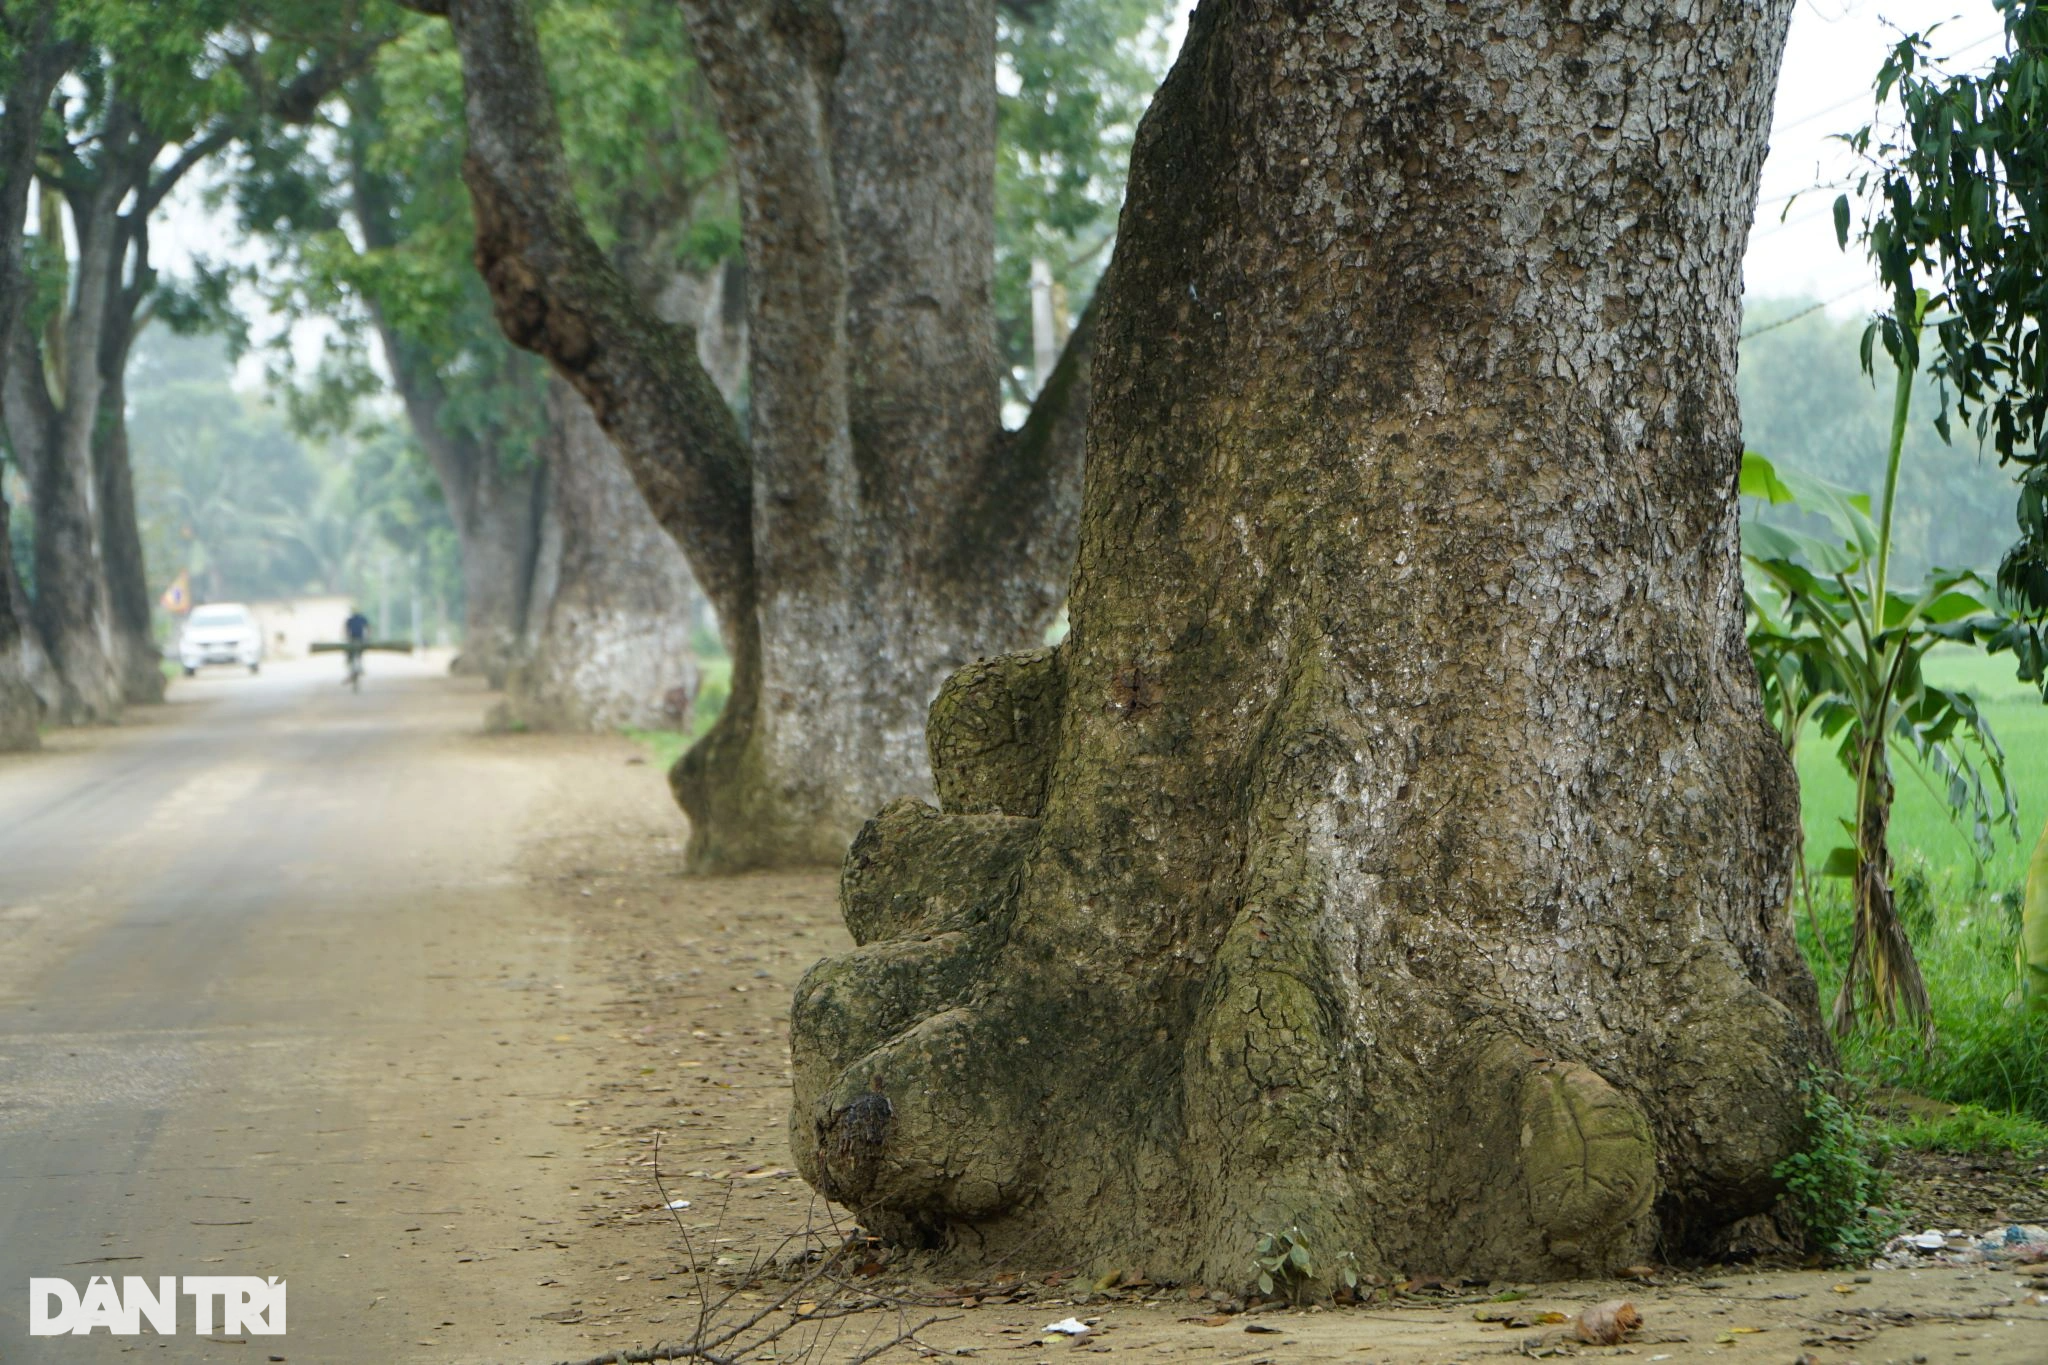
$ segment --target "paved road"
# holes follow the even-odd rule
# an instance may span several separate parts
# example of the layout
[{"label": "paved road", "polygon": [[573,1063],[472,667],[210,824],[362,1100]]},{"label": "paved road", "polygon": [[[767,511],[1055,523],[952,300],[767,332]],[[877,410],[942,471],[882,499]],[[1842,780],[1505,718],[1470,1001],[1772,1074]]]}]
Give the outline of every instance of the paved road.
[{"label": "paved road", "polygon": [[[366,691],[350,696],[326,661],[177,683],[171,702],[116,730],[57,736],[47,753],[0,759],[0,1361],[103,1361],[135,1352],[156,1359],[367,1361],[518,1357],[531,1310],[511,1277],[468,1272],[513,1250],[538,1250],[564,1196],[540,1169],[551,1134],[536,1092],[574,1084],[518,1065],[543,1023],[519,989],[549,991],[574,970],[566,939],[528,905],[515,869],[520,834],[547,790],[547,765],[476,733],[485,698],[418,661],[375,660]],[[178,1338],[30,1337],[28,1279],[61,1275],[83,1288],[92,1275],[281,1275],[289,1285],[288,1336],[212,1342],[193,1335],[192,1303],[181,1302]]]}]

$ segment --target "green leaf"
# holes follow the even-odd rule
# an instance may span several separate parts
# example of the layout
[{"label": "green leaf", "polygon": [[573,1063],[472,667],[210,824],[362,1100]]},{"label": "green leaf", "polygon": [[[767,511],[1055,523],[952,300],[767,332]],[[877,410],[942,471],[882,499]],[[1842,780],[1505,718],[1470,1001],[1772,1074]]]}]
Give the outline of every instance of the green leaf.
[{"label": "green leaf", "polygon": [[1853,878],[1859,865],[1859,860],[1854,848],[1838,846],[1830,850],[1822,864],[1818,875],[1824,877],[1845,878]]},{"label": "green leaf", "polygon": [[1742,458],[1739,489],[1742,496],[1761,497],[1773,505],[1794,501],[1794,494],[1790,486],[1780,479],[1772,462],[1756,451],[1744,451]]},{"label": "green leaf", "polygon": [[1839,248],[1846,249],[1850,223],[1851,212],[1848,196],[1844,194],[1837,197],[1833,206],[1833,217]]},{"label": "green leaf", "polygon": [[1770,560],[1791,568],[1829,576],[1854,573],[1860,570],[1865,557],[1846,545],[1830,543],[1806,534],[1762,523],[1748,523],[1742,530],[1745,551],[1768,568],[1774,567]]}]

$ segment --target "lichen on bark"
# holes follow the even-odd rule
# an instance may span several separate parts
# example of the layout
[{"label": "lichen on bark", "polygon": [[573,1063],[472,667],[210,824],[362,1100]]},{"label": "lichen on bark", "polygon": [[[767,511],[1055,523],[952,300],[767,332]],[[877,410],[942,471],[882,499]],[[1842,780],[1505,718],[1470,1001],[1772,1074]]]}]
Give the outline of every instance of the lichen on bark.
[{"label": "lichen on bark", "polygon": [[843,885],[860,948],[817,965],[796,991],[791,1144],[806,1178],[883,1232],[960,1254],[1243,1286],[1259,1233],[1298,1227],[1328,1282],[1348,1252],[1361,1269],[1529,1278],[1589,1274],[1700,1246],[1776,1197],[1772,1168],[1803,1139],[1799,1082],[1828,1049],[1786,919],[1795,779],[1763,720],[1740,626],[1734,380],[1740,269],[1788,3],[1719,10],[1207,0],[1140,134],[1115,257],[1104,285],[1071,634],[1054,652],[975,663],[942,689],[930,725],[939,807],[889,806],[855,842]]}]

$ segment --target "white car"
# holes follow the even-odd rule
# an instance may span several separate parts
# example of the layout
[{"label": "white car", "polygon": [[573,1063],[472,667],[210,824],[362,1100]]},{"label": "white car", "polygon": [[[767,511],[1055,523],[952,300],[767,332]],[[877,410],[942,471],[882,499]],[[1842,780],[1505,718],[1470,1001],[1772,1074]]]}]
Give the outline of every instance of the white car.
[{"label": "white car", "polygon": [[244,666],[253,674],[259,672],[263,654],[262,632],[253,614],[246,605],[234,603],[217,603],[195,607],[185,622],[178,643],[179,660],[187,677],[194,676],[202,666],[222,664]]}]

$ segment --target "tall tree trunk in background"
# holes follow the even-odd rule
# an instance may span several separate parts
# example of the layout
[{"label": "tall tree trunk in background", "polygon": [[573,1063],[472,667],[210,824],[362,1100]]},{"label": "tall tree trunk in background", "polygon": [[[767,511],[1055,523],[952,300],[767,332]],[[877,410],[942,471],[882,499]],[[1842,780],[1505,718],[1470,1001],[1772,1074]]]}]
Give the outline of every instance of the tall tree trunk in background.
[{"label": "tall tree trunk in background", "polygon": [[126,419],[125,369],[135,332],[141,297],[155,286],[145,250],[137,262],[135,280],[117,289],[102,341],[100,413],[94,440],[94,459],[101,551],[109,596],[116,663],[126,704],[149,704],[163,701],[166,680],[162,668],[162,650],[155,637],[150,584],[139,527]]},{"label": "tall tree trunk in background", "polygon": [[859,949],[813,968],[794,1002],[792,1151],[812,1184],[895,1237],[1006,1258],[1246,1288],[1257,1235],[1297,1227],[1323,1294],[1347,1266],[1517,1279],[1597,1272],[1698,1247],[1778,1195],[1772,1167],[1804,1142],[1800,1081],[1828,1055],[1811,980],[1788,931],[1795,777],[1762,711],[1744,641],[1738,558],[1736,356],[1741,266],[1789,4],[1603,11],[1598,25],[1517,1],[1206,0],[1141,132],[1103,308],[1071,634],[1059,648],[989,661],[956,674],[933,707],[931,741],[943,811],[910,800],[887,807],[855,841],[841,895]]},{"label": "tall tree trunk in background", "polygon": [[[114,175],[102,175],[68,197],[77,246],[69,306],[52,323],[44,347],[19,334],[8,358],[5,417],[12,446],[27,468],[35,511],[35,623],[61,682],[55,718],[64,724],[111,723],[120,717],[123,689],[115,651],[112,608],[102,559],[94,442],[102,389],[100,343],[112,293],[119,292],[124,239],[117,210],[128,186]],[[45,224],[55,221],[54,196],[44,204]],[[117,124],[130,115],[118,112],[109,117]]]},{"label": "tall tree trunk in background", "polygon": [[580,396],[559,379],[551,379],[548,398],[553,506],[561,531],[560,568],[527,656],[513,672],[506,701],[509,715],[534,728],[603,731],[625,726],[660,727],[673,723],[664,712],[665,697],[676,688],[694,697],[698,672],[689,646],[697,588],[680,550],[652,516],[621,459]]},{"label": "tall tree trunk in background", "polygon": [[[0,752],[37,748],[41,704],[28,683],[23,641],[23,621],[14,613],[11,590],[13,573],[11,563],[0,567]],[[10,509],[4,497],[0,495],[0,556],[9,556]]]},{"label": "tall tree trunk in background", "polygon": [[[508,685],[507,715],[535,728],[605,730],[629,725],[655,728],[689,721],[667,704],[677,689],[694,700],[699,676],[690,641],[702,594],[678,545],[655,520],[624,462],[580,395],[556,377],[549,389],[552,564],[536,571],[527,654]],[[729,405],[744,379],[746,342],[742,271],[723,265],[703,278],[678,272],[661,291],[657,306],[665,320],[695,325],[700,360]]]},{"label": "tall tree trunk in background", "polygon": [[[68,59],[67,49],[52,36],[55,0],[34,0],[0,6],[0,35],[7,41],[7,83],[0,115],[0,372],[13,351],[25,294],[23,247],[27,207],[44,112]],[[42,706],[29,680],[31,658],[41,659],[40,641],[35,639],[12,559],[10,508],[0,487],[0,751],[37,748],[37,727]],[[0,382],[0,412],[4,412],[6,384]]]},{"label": "tall tree trunk in background", "polygon": [[418,360],[403,339],[387,326],[379,328],[382,342],[416,438],[429,456],[457,534],[465,592],[464,640],[456,671],[484,677],[492,689],[503,689],[517,660],[527,627],[532,583],[547,500],[547,473],[542,460],[508,461],[499,452],[467,434],[455,430],[444,420],[446,397],[431,366]]},{"label": "tall tree trunk in background", "polygon": [[494,450],[483,450],[451,489],[447,478],[442,481],[452,509],[459,497],[463,510],[456,520],[465,593],[464,643],[456,671],[482,676],[492,690],[503,690],[520,654],[520,643],[527,629],[533,574],[548,497],[549,472],[539,459],[509,469]]},{"label": "tall tree trunk in background", "polygon": [[1091,329],[1083,326],[1022,433],[1002,432],[993,318],[994,0],[787,5],[777,0],[686,0],[684,8],[736,162],[747,262],[751,420],[743,438],[697,358],[691,328],[666,326],[589,237],[573,199],[531,16],[523,0],[449,0],[445,7],[463,54],[470,147],[465,169],[478,221],[477,259],[509,338],[546,356],[587,399],[716,608],[734,661],[731,699],[717,726],[678,763],[670,781],[692,821],[692,864],[711,869],[837,861],[862,815],[890,795],[930,790],[923,713],[941,679],[974,656],[1038,640],[1063,598],[1074,538]]}]

